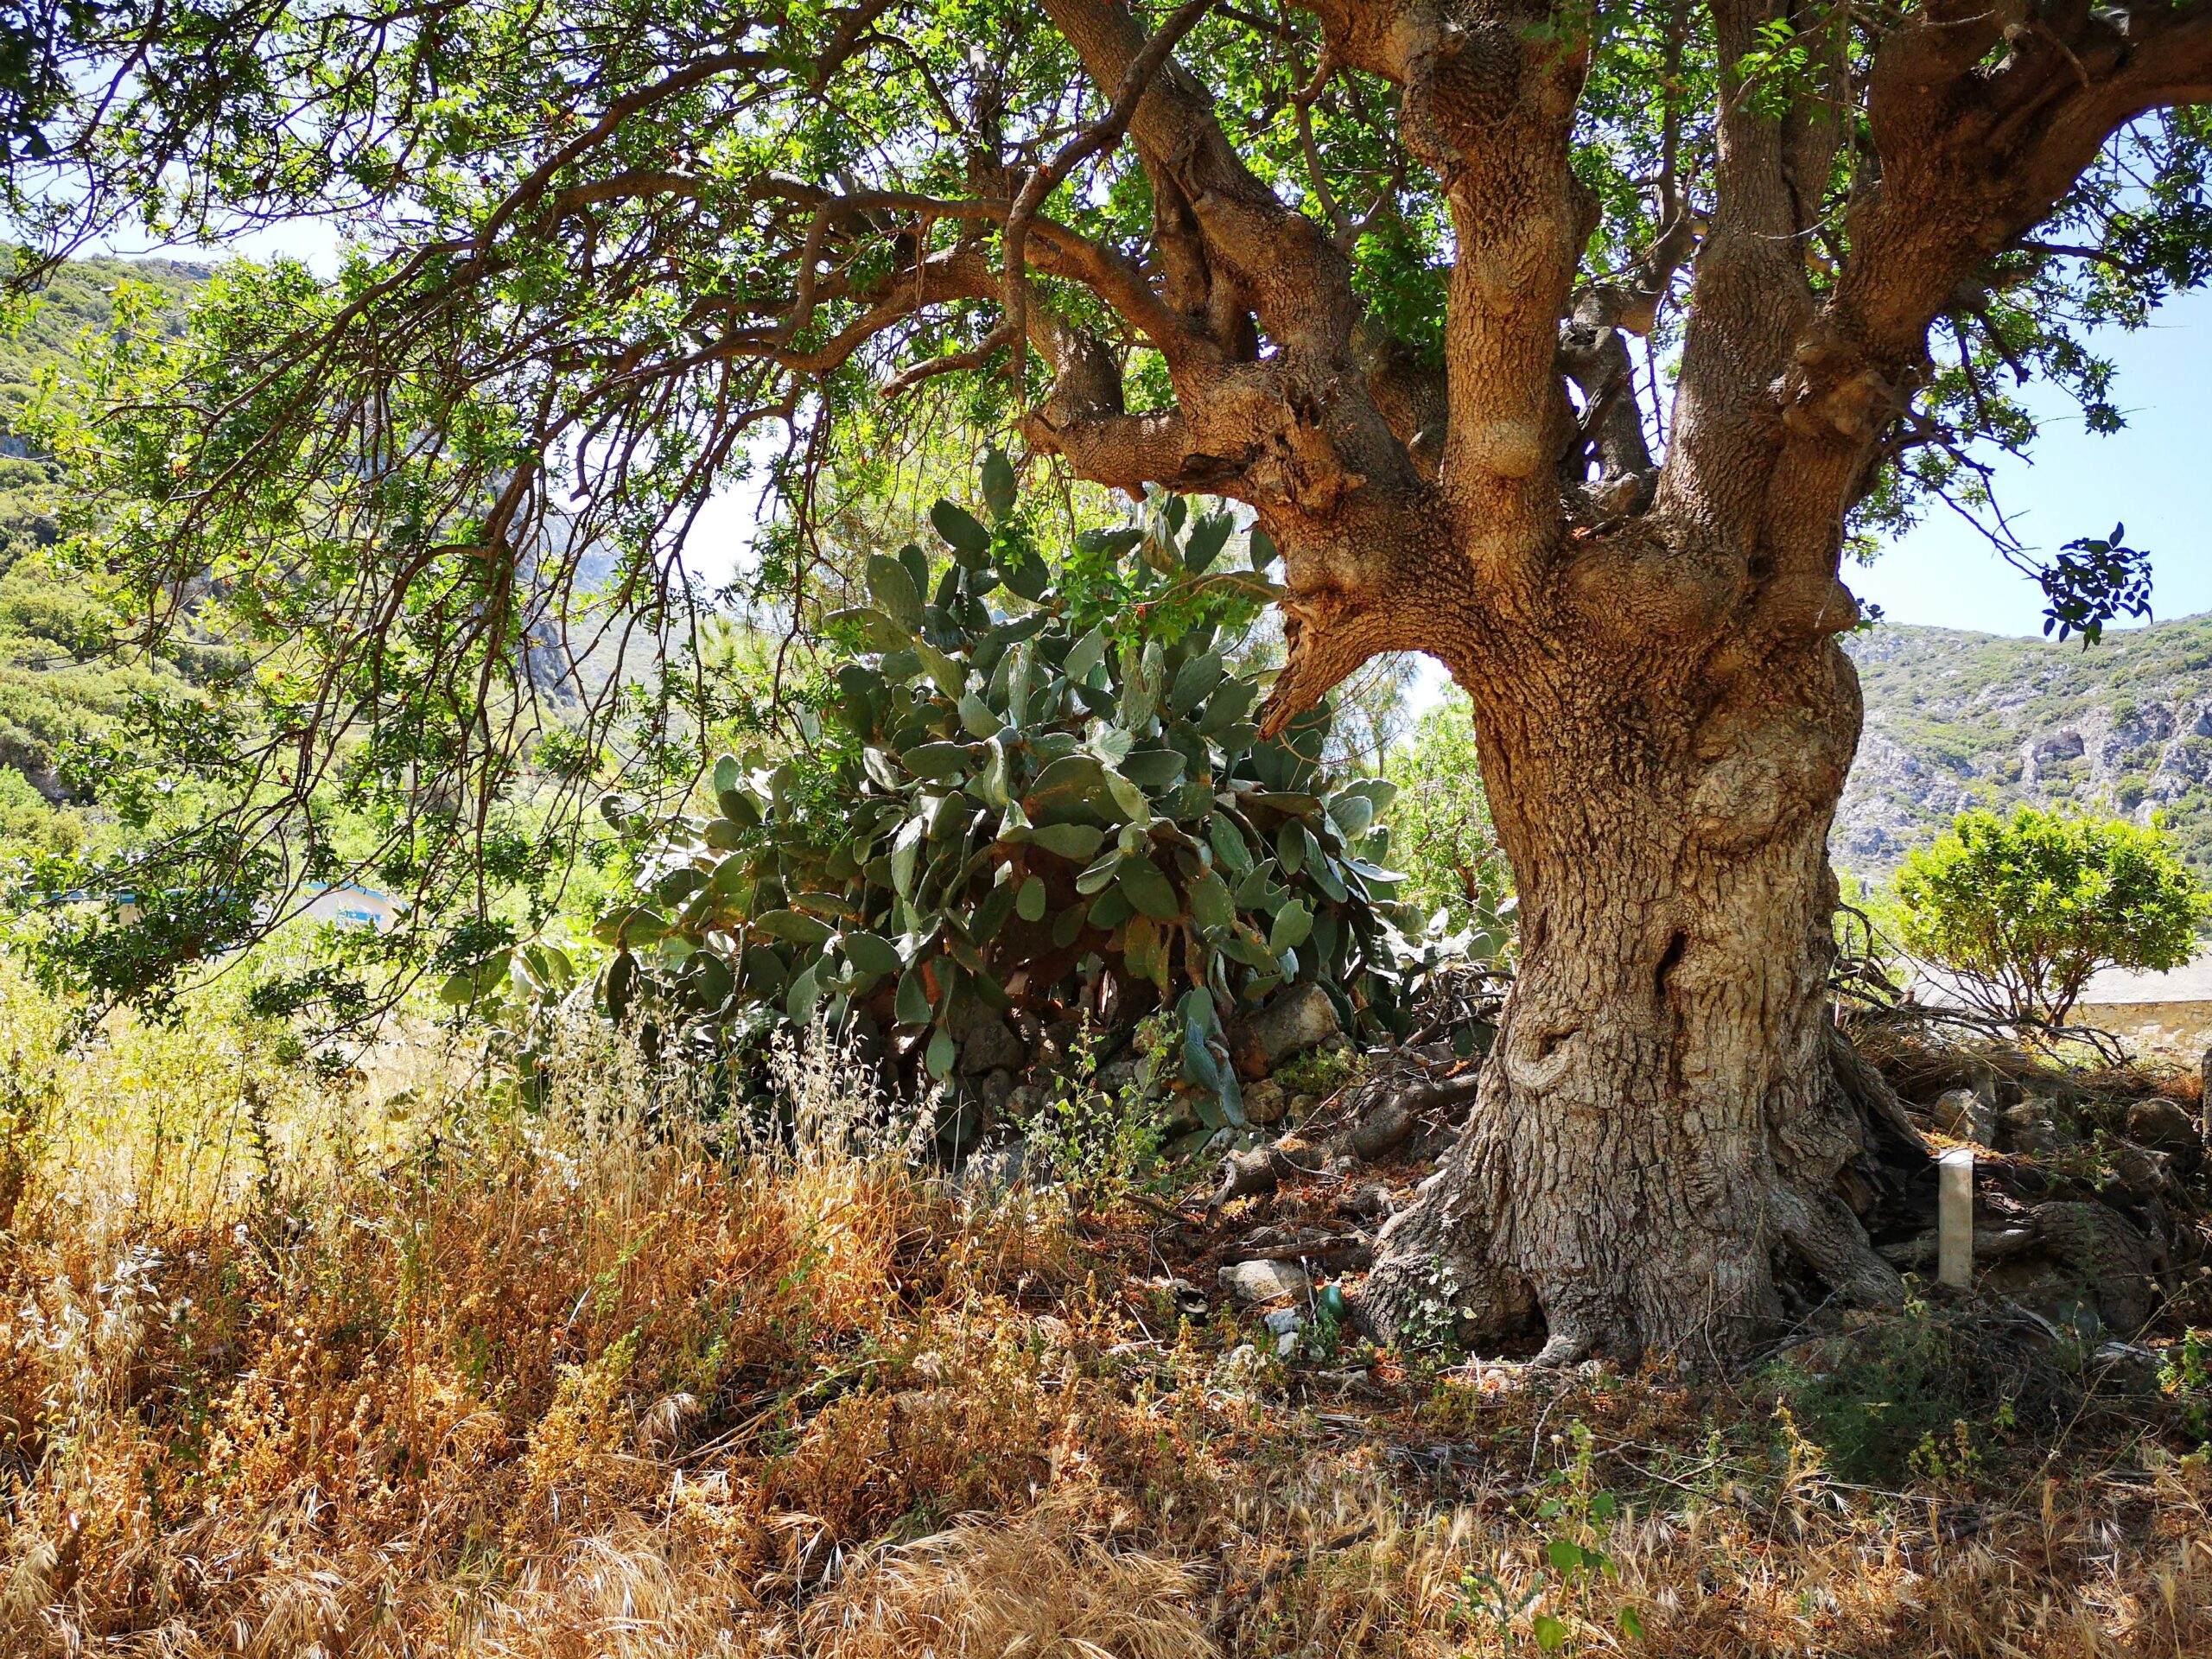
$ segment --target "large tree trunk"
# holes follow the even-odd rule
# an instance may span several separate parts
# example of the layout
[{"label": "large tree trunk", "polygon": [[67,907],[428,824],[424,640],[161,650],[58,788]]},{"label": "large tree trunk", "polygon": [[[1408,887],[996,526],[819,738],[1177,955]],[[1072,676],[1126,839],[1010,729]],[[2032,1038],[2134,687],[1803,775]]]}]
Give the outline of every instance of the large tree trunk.
[{"label": "large tree trunk", "polygon": [[1469,1126],[1420,1199],[1388,1231],[1360,1306],[1371,1328],[1402,1341],[1493,1342],[1542,1319],[1548,1359],[1670,1351],[1697,1363],[1728,1359],[1779,1319],[1790,1281],[1859,1301],[1895,1301],[1901,1287],[1835,1190],[1838,1173],[1863,1150],[1860,1118],[1828,1071],[1832,878],[1825,840],[1859,729],[1859,696],[1850,662],[1826,636],[1758,664],[1731,662],[1707,647],[1656,654],[1600,625],[1575,638],[1493,638],[1455,668],[1474,698],[1487,785],[1522,903],[1521,968]]}]

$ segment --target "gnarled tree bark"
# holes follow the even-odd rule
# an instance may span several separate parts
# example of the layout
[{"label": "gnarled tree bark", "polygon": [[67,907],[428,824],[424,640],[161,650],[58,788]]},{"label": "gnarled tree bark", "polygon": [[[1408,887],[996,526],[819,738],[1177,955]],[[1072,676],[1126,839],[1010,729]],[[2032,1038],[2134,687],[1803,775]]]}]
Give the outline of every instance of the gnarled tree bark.
[{"label": "gnarled tree bark", "polygon": [[1827,978],[1834,894],[1825,838],[1856,738],[1860,705],[1849,660],[1824,636],[1714,679],[1710,635],[1653,647],[1567,601],[1554,614],[1574,619],[1548,637],[1508,636],[1454,666],[1471,691],[1495,817],[1522,893],[1522,967],[1465,1134],[1423,1197],[1387,1234],[1362,1304],[1370,1324],[1393,1335],[1495,1343],[1542,1313],[1551,1360],[1662,1350],[1701,1361],[1733,1353],[1783,1312],[1777,1281],[1792,1274],[1866,1303],[1896,1300],[1901,1287],[1836,1193],[1837,1174],[1863,1150],[1860,1117],[1829,1075]]}]

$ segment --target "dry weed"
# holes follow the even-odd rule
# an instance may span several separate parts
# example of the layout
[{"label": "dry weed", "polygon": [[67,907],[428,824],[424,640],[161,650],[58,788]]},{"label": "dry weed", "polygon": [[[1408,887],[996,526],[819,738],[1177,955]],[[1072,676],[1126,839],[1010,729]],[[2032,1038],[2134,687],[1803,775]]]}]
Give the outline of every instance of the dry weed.
[{"label": "dry weed", "polygon": [[54,1014],[0,978],[0,1027],[18,1053],[5,1231],[0,1233],[0,1653],[322,1659],[490,1654],[537,1659],[925,1656],[1462,1656],[1630,1653],[1667,1659],[1932,1655],[2183,1659],[2212,1653],[2212,1477],[2150,1418],[2045,1447],[1963,1439],[1898,1494],[1846,1485],[1766,1400],[1652,1377],[1538,1379],[1505,1367],[1427,1379],[1350,1352],[1318,1366],[1243,1355],[1236,1321],[1163,1326],[1153,1224],[1077,1223],[1050,1198],[977,1206],[916,1171],[916,1120],[893,1110],[825,1047],[786,1051],[775,1122],[714,1123],[695,1090],[583,1027],[564,1035],[547,1109],[531,1116],[486,1108],[466,1071],[387,1055],[377,1084],[319,1085],[241,1018],[205,1020],[185,1036],[123,1031],[67,1059],[41,1058]]},{"label": "dry weed", "polygon": [[1072,1507],[1047,1504],[1011,1519],[976,1519],[874,1557],[848,1572],[835,1592],[810,1605],[804,1621],[805,1646],[820,1659],[906,1659],[929,1653],[950,1659],[1198,1659],[1217,1653],[1203,1613],[1206,1575],[1193,1566],[1116,1544]]}]

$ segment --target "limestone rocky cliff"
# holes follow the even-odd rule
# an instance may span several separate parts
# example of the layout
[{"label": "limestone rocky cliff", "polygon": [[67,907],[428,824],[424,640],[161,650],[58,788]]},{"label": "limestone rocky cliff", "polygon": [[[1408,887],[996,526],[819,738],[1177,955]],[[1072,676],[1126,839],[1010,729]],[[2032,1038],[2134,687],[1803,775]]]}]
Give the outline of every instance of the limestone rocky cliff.
[{"label": "limestone rocky cliff", "polygon": [[2026,802],[2146,818],[2161,811],[2193,867],[2212,880],[2212,614],[2111,633],[2097,646],[1937,629],[1885,626],[1848,642],[1866,690],[1866,728],[1830,842],[1838,867],[1870,881],[1888,875],[1908,849],[1933,837],[1962,806]]}]

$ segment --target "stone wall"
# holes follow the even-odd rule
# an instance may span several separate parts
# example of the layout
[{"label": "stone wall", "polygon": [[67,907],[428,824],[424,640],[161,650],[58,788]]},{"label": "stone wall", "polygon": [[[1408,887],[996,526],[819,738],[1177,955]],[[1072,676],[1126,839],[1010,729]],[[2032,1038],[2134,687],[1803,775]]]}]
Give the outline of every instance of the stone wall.
[{"label": "stone wall", "polygon": [[2113,1002],[2076,1005],[2069,1023],[2093,1027],[2120,1037],[2142,1052],[2169,1055],[2193,1065],[2212,1046],[2212,1001]]}]

